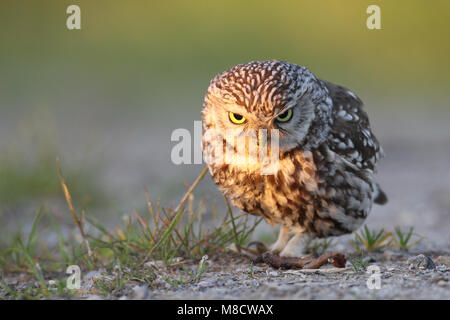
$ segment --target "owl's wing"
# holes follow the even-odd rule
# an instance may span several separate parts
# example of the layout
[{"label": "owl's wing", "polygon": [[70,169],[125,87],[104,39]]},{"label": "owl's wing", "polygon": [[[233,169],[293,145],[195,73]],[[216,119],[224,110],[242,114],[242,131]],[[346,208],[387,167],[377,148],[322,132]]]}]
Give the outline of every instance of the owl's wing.
[{"label": "owl's wing", "polygon": [[374,171],[376,163],[383,154],[382,149],[377,139],[371,130],[367,113],[364,111],[362,101],[351,91],[341,86],[324,81],[322,81],[329,91],[333,102],[333,110],[332,116],[334,120],[331,131],[331,135],[329,143],[332,150],[360,168]]}]

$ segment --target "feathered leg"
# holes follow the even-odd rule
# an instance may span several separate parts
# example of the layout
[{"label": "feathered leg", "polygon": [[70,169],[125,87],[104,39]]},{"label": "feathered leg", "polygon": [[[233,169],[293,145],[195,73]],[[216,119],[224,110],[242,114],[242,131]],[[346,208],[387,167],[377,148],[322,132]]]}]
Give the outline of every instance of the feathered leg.
[{"label": "feathered leg", "polygon": [[279,254],[286,246],[288,243],[290,236],[291,232],[287,226],[282,225],[280,229],[280,232],[277,241],[273,244],[272,244],[270,248],[271,252],[275,254]]},{"label": "feathered leg", "polygon": [[280,256],[285,257],[300,257],[304,256],[307,248],[309,244],[313,238],[303,232],[297,232],[289,241],[283,250],[281,251]]}]

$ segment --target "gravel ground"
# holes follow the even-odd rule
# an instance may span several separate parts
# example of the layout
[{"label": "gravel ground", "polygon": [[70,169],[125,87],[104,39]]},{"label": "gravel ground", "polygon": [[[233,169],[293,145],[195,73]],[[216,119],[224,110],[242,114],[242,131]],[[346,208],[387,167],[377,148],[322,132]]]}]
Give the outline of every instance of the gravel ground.
[{"label": "gravel ground", "polygon": [[[234,300],[249,299],[403,299],[450,299],[450,249],[443,252],[421,250],[425,253],[406,253],[396,249],[373,253],[366,257],[367,267],[357,270],[348,262],[355,257],[349,254],[346,268],[336,268],[329,266],[324,266],[319,269],[282,270],[273,268],[262,263],[253,265],[248,257],[232,254],[212,257],[207,260],[207,269],[197,280],[186,278],[186,282],[175,284],[182,274],[186,276],[186,269],[195,274],[198,269],[198,262],[181,260],[177,266],[164,267],[161,261],[150,261],[143,267],[151,274],[150,267],[157,276],[150,287],[134,280],[127,280],[122,288],[106,296],[95,290],[94,282],[115,283],[118,274],[127,270],[116,271],[108,273],[104,270],[91,271],[84,275],[81,282],[82,286],[74,296],[54,296],[50,299],[118,299],[122,300],[137,299],[226,299]],[[30,285],[30,281],[24,281],[26,275],[17,275],[6,279],[7,284],[18,288]],[[379,288],[376,281],[378,274],[368,271],[379,268]],[[8,298],[5,292],[0,289],[0,298]]]},{"label": "gravel ground", "polygon": [[[151,289],[146,285],[141,285],[130,282],[126,285],[124,290],[106,298],[109,299],[294,299],[450,299],[450,257],[448,253],[429,252],[425,254],[412,254],[404,253],[399,250],[386,250],[382,253],[375,253],[370,255],[367,269],[379,267],[380,273],[380,287],[370,289],[367,284],[369,279],[370,284],[376,285],[374,278],[367,270],[356,271],[349,262],[346,268],[323,267],[317,270],[278,270],[263,264],[257,264],[253,266],[247,258],[234,255],[222,257],[215,257],[208,260],[208,268],[198,281],[174,286],[163,280],[169,278],[176,279],[181,267],[157,268],[158,262],[151,263],[158,277],[155,281],[157,287]],[[81,297],[88,299],[105,299],[98,295],[88,294]],[[184,268],[191,268],[194,273],[198,265],[186,264]],[[91,274],[87,277],[102,277],[101,273]],[[85,289],[89,290],[89,281],[85,278]]]}]

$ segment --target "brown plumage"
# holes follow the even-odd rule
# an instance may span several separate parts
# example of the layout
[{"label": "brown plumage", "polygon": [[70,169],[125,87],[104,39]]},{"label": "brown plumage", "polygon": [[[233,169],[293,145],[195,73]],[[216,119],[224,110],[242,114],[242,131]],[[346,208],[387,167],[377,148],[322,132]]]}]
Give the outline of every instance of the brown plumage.
[{"label": "brown plumage", "polygon": [[[233,131],[235,136],[240,137],[256,130],[258,138],[256,144],[261,147],[260,141],[261,129],[267,130],[269,154],[275,153],[271,140],[275,130],[279,131],[278,168],[270,174],[261,174],[263,165],[260,161],[240,163],[223,161],[208,161],[209,170],[215,182],[234,205],[247,213],[263,216],[269,224],[282,224],[279,238],[272,248],[273,252],[280,252],[282,256],[300,256],[311,238],[342,235],[356,230],[367,217],[373,202],[384,203],[387,199],[373,178],[376,164],[382,154],[381,148],[370,128],[368,117],[359,98],[347,89],[318,79],[304,67],[280,61],[264,61],[238,65],[212,79],[205,98],[203,113],[204,134],[203,149],[206,156],[230,150],[237,152],[236,141],[225,132]],[[242,149],[249,160],[249,145]],[[220,138],[215,140],[211,136]]]}]

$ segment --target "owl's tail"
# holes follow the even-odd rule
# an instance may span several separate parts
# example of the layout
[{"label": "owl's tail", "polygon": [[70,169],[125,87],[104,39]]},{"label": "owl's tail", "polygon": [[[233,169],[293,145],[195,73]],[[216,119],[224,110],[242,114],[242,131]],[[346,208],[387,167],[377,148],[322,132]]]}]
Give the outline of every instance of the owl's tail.
[{"label": "owl's tail", "polygon": [[377,188],[375,197],[374,201],[376,204],[383,205],[387,203],[388,201],[388,199],[385,193],[381,188],[377,182],[376,186]]}]

